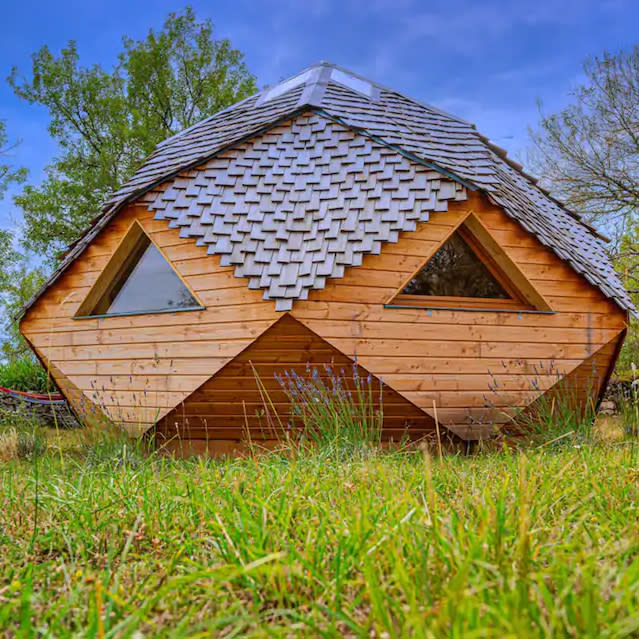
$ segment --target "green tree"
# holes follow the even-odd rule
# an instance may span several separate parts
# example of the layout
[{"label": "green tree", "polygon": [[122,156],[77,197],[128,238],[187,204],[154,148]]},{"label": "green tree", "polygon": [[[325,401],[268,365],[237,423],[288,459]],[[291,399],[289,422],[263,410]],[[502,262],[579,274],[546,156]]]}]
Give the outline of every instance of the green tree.
[{"label": "green tree", "polygon": [[[22,168],[16,168],[11,161],[11,152],[17,144],[9,144],[5,122],[0,119],[0,200],[2,200],[10,183],[21,183],[26,177],[26,170]],[[11,231],[4,229],[0,229],[0,299],[12,275],[12,270],[21,257],[14,247],[14,237]]]},{"label": "green tree", "polygon": [[[531,156],[534,170],[542,178],[541,182],[572,209],[584,215],[587,220],[601,227],[613,240],[608,247],[613,263],[637,305],[639,305],[639,44],[631,50],[612,55],[607,52],[584,63],[585,82],[574,91],[572,103],[558,113],[542,116],[538,130],[531,133],[533,144]],[[628,367],[631,360],[639,362],[639,328],[634,322],[620,360],[621,368]]]},{"label": "green tree", "polygon": [[2,303],[4,322],[2,339],[0,339],[0,360],[7,360],[11,361],[24,358],[31,359],[33,354],[24,337],[20,334],[18,322],[14,319],[43,283],[45,279],[45,275],[41,268],[31,268],[26,260],[22,260],[13,266],[11,276],[4,284],[2,299]]},{"label": "green tree", "polygon": [[[22,351],[26,346],[13,321],[13,310],[17,311],[18,298],[16,294],[17,290],[29,285],[35,276],[30,276],[24,257],[15,248],[15,241],[13,233],[6,229],[0,229],[0,307],[3,311],[3,322],[0,330],[4,330],[4,335],[0,334],[0,359],[6,359],[14,349]],[[25,169],[16,167],[12,161],[12,152],[18,143],[9,144],[5,122],[0,119],[0,201],[3,198],[10,184],[23,182],[27,174]]]},{"label": "green tree", "polygon": [[214,40],[212,21],[198,22],[192,9],[188,8],[182,13],[169,15],[160,31],[150,30],[145,39],[138,41],[123,37],[123,48],[114,67],[108,70],[99,65],[82,66],[75,43],[70,41],[57,57],[45,46],[32,56],[32,72],[29,78],[21,77],[15,67],[8,79],[17,95],[31,103],[47,107],[50,117],[49,132],[59,145],[57,157],[46,167],[46,179],[39,185],[29,185],[14,199],[24,212],[24,237],[29,246],[53,262],[58,251],[73,241],[96,215],[110,194],[129,178],[157,143],[255,91],[255,78],[246,68],[242,55],[227,39]]},{"label": "green tree", "polygon": [[4,197],[7,187],[13,182],[19,183],[24,181],[27,174],[25,168],[16,168],[11,161],[11,151],[16,147],[17,143],[11,144],[9,143],[6,131],[6,125],[4,121],[0,119],[0,200]]},{"label": "green tree", "polygon": [[[21,183],[26,177],[26,170],[22,168],[16,168],[11,161],[11,151],[15,148],[16,144],[9,144],[8,137],[6,131],[6,125],[4,121],[0,119],[0,201],[4,197],[6,190],[11,183]],[[14,250],[14,238],[12,233],[8,230],[4,229],[0,229],[0,295],[1,295],[6,283],[11,276],[10,273],[13,266],[19,258],[19,254]]]}]

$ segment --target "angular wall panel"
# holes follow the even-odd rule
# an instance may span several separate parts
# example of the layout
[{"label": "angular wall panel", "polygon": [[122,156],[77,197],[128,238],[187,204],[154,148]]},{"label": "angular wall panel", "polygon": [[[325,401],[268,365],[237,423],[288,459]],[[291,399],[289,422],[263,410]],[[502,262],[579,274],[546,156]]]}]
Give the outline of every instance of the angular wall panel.
[{"label": "angular wall panel", "polygon": [[201,448],[203,441],[209,440],[212,452],[226,451],[226,447],[247,439],[263,444],[274,442],[300,426],[300,421],[279,379],[287,372],[307,379],[316,374],[319,383],[330,384],[329,376],[340,377],[351,392],[355,392],[353,379],[355,371],[371,390],[370,405],[383,413],[383,439],[398,441],[407,438],[414,440],[435,434],[435,425],[433,419],[336,349],[289,315],[285,315],[253,343],[212,377],[159,422],[156,428],[156,436],[160,444],[172,440]]}]

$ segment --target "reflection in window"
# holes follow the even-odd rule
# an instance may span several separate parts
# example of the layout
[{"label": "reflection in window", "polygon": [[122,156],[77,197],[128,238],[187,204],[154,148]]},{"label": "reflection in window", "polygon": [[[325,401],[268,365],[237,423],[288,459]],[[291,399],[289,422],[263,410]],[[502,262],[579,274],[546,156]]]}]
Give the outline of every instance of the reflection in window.
[{"label": "reflection in window", "polygon": [[460,297],[512,299],[493,275],[460,234],[456,231],[440,248],[431,259],[402,290],[402,294],[447,297]]},{"label": "reflection in window", "polygon": [[142,236],[123,264],[113,282],[93,310],[92,315],[154,312],[199,307],[199,304],[157,248],[146,236]]}]

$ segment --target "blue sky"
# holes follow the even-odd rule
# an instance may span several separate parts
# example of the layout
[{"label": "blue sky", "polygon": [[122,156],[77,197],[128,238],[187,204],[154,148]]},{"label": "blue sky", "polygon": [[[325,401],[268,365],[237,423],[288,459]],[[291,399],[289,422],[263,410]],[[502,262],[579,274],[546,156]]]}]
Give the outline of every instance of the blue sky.
[{"label": "blue sky", "polygon": [[[326,59],[474,122],[481,131],[520,160],[527,144],[527,128],[538,120],[537,100],[541,100],[545,111],[557,110],[570,99],[570,91],[581,79],[582,61],[588,56],[629,47],[639,41],[639,2],[635,0],[459,0],[455,2],[408,0],[235,0],[231,2],[194,0],[191,4],[200,18],[212,17],[218,37],[228,37],[245,54],[248,67],[257,76],[259,86],[272,84],[319,60]],[[76,39],[82,61],[86,64],[99,63],[110,68],[121,46],[121,35],[142,38],[150,27],[159,28],[168,12],[181,10],[185,4],[160,0],[84,0],[39,2],[24,0],[3,6],[0,28],[0,118],[6,119],[9,136],[22,141],[13,154],[16,164],[28,167],[32,184],[40,181],[43,167],[56,152],[47,134],[47,112],[18,100],[4,81],[13,65],[28,73],[31,53],[45,43],[56,52],[70,39]],[[0,204],[0,226],[12,226],[19,221],[19,212],[11,206],[10,195]]]}]

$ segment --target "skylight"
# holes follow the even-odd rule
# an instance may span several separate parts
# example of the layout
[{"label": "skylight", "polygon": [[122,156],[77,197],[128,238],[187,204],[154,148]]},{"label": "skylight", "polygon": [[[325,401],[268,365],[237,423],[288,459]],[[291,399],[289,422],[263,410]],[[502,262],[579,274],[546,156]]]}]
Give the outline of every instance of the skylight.
[{"label": "skylight", "polygon": [[268,101],[274,99],[295,88],[300,85],[305,84],[312,74],[313,70],[312,68],[302,73],[281,83],[276,85],[268,90],[263,96],[262,101]]},{"label": "skylight", "polygon": [[[317,87],[319,92],[317,98],[320,103],[326,87],[326,79],[332,81],[369,98],[375,99],[376,90],[374,85],[368,81],[357,77],[346,71],[333,67],[325,62],[307,70],[266,90],[258,100],[258,104],[270,101],[302,85],[306,85],[310,87]],[[328,78],[322,73],[323,69],[329,72]]]},{"label": "skylight", "polygon": [[331,72],[331,79],[336,82],[344,86],[369,97],[373,97],[373,87],[372,83],[335,68]]}]

